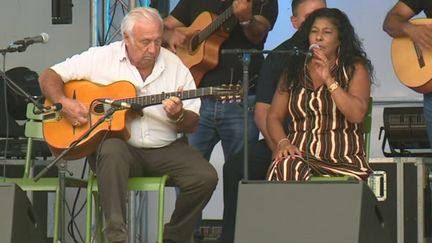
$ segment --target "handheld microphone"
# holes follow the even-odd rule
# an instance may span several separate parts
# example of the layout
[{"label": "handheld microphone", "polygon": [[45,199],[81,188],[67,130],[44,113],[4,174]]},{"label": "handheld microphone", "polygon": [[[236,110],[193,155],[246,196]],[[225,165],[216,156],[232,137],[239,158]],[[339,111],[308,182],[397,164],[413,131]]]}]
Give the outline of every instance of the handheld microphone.
[{"label": "handheld microphone", "polygon": [[12,43],[12,45],[21,45],[26,46],[37,43],[47,43],[49,39],[49,35],[45,33],[41,33],[40,35],[32,37],[27,37],[21,40],[18,40]]},{"label": "handheld microphone", "polygon": [[320,46],[318,44],[314,43],[310,45],[308,49],[308,51],[306,55],[307,58],[311,58],[313,55],[313,50],[314,48],[318,48],[319,50]]},{"label": "handheld microphone", "polygon": [[108,104],[114,107],[126,109],[130,109],[135,111],[139,111],[143,108],[142,107],[140,104],[134,103],[130,103],[122,101],[118,101],[107,99],[100,99],[99,101],[103,103]]},{"label": "handheld microphone", "polygon": [[47,107],[43,107],[42,109],[38,109],[34,110],[34,114],[39,115],[37,114],[41,114],[48,113],[58,111],[62,109],[62,104],[60,103],[56,103],[51,106]]}]

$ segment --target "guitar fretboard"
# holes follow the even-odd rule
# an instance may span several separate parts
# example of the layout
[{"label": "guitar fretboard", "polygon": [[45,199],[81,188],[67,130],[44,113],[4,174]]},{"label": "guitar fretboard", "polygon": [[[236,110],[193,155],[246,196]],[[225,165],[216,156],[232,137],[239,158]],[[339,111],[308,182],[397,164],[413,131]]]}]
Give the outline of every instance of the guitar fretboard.
[{"label": "guitar fretboard", "polygon": [[202,88],[191,90],[180,91],[174,92],[169,92],[158,94],[153,95],[143,96],[132,98],[127,98],[118,100],[118,101],[122,101],[130,103],[136,103],[141,105],[144,107],[148,106],[162,103],[162,101],[170,97],[175,96],[183,100],[201,97],[214,95],[214,88],[212,87],[205,87],[207,88]]},{"label": "guitar fretboard", "polygon": [[210,24],[205,28],[202,30],[198,36],[198,43],[196,44],[200,44],[204,41],[214,32],[221,27],[223,23],[231,17],[233,13],[233,7],[232,5],[229,7],[221,14]]}]

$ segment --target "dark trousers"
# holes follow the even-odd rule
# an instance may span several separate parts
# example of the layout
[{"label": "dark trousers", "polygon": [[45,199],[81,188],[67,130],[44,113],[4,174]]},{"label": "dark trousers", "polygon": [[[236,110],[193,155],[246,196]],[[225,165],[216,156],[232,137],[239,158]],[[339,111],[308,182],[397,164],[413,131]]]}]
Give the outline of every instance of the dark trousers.
[{"label": "dark trousers", "polygon": [[202,210],[208,202],[217,184],[217,172],[209,162],[203,158],[200,152],[188,145],[187,139],[181,138],[166,147],[146,149],[133,147],[122,140],[111,138],[104,141],[99,153],[97,162],[94,155],[89,159],[92,170],[96,172],[102,209],[106,220],[105,234],[110,242],[127,240],[126,219],[127,185],[129,177],[168,175],[170,179],[180,190],[171,219],[164,227],[164,240],[169,240],[180,243],[187,242],[191,237],[195,224],[199,218]]},{"label": "dark trousers", "polygon": [[[223,224],[222,236],[220,242],[226,243],[230,243],[234,242],[237,201],[239,183],[244,177],[244,164],[243,160],[244,156],[243,150],[238,153],[225,162],[223,169],[223,189],[224,201]],[[267,170],[271,162],[272,153],[264,139],[262,139],[255,143],[249,144],[248,151],[248,179],[253,180],[264,180],[266,176]]]}]

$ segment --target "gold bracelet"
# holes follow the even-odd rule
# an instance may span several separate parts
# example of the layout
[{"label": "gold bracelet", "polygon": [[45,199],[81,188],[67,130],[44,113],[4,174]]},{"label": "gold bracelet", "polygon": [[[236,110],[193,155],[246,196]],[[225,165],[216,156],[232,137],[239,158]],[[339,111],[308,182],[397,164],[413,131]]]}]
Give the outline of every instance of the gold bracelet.
[{"label": "gold bracelet", "polygon": [[178,118],[175,120],[171,120],[171,122],[176,123],[176,124],[181,122],[184,121],[185,111],[183,108],[182,111]]},{"label": "gold bracelet", "polygon": [[286,138],[283,138],[280,140],[279,141],[277,144],[277,149],[279,149],[279,147],[283,141],[287,141],[289,144],[289,139],[285,137]]},{"label": "gold bracelet", "polygon": [[327,88],[330,93],[332,93],[339,87],[339,83],[336,81],[333,82],[333,83],[328,86],[328,88]]}]

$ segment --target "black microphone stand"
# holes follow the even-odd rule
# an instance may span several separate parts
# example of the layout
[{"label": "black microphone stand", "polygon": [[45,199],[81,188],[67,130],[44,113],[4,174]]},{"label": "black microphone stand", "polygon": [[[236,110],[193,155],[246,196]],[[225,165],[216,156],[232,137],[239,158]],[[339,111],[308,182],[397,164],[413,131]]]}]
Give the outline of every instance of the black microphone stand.
[{"label": "black microphone stand", "polygon": [[27,45],[10,45],[5,49],[0,49],[0,53],[2,54],[3,58],[3,63],[2,70],[0,70],[0,76],[3,80],[3,92],[4,98],[3,96],[4,102],[5,116],[6,139],[4,151],[5,151],[5,162],[3,165],[3,177],[7,176],[6,175],[6,161],[8,148],[9,128],[9,119],[7,118],[8,114],[7,99],[7,88],[10,87],[13,92],[18,93],[23,96],[28,100],[32,102],[38,110],[42,111],[44,106],[40,103],[33,97],[25,91],[5,74],[5,65],[6,53],[15,52],[21,52],[26,51]]},{"label": "black microphone stand", "polygon": [[125,108],[112,107],[106,111],[104,115],[100,118],[93,124],[90,126],[88,130],[84,133],[77,139],[70,144],[67,149],[63,150],[56,158],[56,159],[51,162],[42,170],[34,177],[34,181],[38,181],[44,174],[48,172],[49,169],[65,156],[73,149],[83,140],[89,136],[91,132],[101,124],[106,121],[111,119],[112,115],[117,111],[119,110],[123,110]]},{"label": "black microphone stand", "polygon": [[0,75],[3,79],[6,84],[6,85],[5,89],[8,85],[12,86],[11,90],[12,89],[16,91],[26,99],[32,102],[38,110],[38,112],[43,113],[44,113],[45,107],[40,102],[35,99],[35,96],[32,96],[29,94],[18,85],[11,79],[7,76],[5,72],[0,70]]},{"label": "black microphone stand", "polygon": [[[65,189],[65,176],[67,169],[66,163],[62,163],[58,165],[59,187],[59,197],[61,201],[60,206],[60,222],[59,233],[60,237],[59,238],[60,242],[65,242],[65,199],[64,195]],[[3,79],[5,83],[5,90],[9,85],[12,86],[12,89],[19,93],[34,104],[39,113],[42,114],[46,113],[46,110],[42,104],[36,100],[6,75],[6,73],[0,70],[0,75]],[[38,177],[33,180],[38,181],[42,175],[46,173],[51,166],[47,169],[48,165],[43,171],[43,174],[39,173]],[[59,158],[56,162],[62,158]]]},{"label": "black microphone stand", "polygon": [[[5,119],[6,134],[6,138],[9,138],[9,128],[8,130],[9,125],[9,121],[7,118],[7,80],[11,80],[7,78],[5,72],[5,65],[6,53],[13,52],[22,52],[26,50],[27,46],[21,45],[14,45],[10,44],[6,49],[0,49],[0,53],[1,53],[3,57],[3,61],[2,70],[0,70],[1,71],[0,76],[3,77],[4,82],[3,84],[4,88],[3,93],[5,102],[4,105],[6,114]],[[7,158],[8,143],[6,139],[5,147],[4,152],[5,150],[5,162],[3,165],[3,176],[5,176],[6,168],[6,156]]]},{"label": "black microphone stand", "polygon": [[307,55],[308,51],[301,50],[295,46],[289,50],[267,50],[245,49],[225,49],[221,50],[221,54],[235,54],[241,56],[243,71],[243,86],[242,84],[244,101],[243,100],[244,130],[244,140],[243,167],[244,171],[243,175],[243,179],[247,181],[249,176],[248,163],[248,100],[249,78],[249,66],[251,59],[251,55],[263,54],[267,54],[272,53],[276,54],[298,55],[302,54]]},{"label": "black microphone stand", "polygon": [[7,47],[8,48],[2,49],[0,49],[0,53],[4,56],[7,54],[5,53],[21,52],[23,52],[27,49],[28,45],[24,44],[18,44],[20,45],[14,44],[12,44]]},{"label": "black microphone stand", "polygon": [[107,120],[111,120],[112,116],[116,111],[124,109],[124,108],[112,107],[107,110],[103,117],[99,118],[95,123],[91,125],[87,131],[74,141],[52,161],[43,169],[32,179],[36,182],[45,174],[55,165],[58,164],[59,172],[58,170],[59,178],[59,196],[61,200],[60,207],[60,238],[60,242],[65,242],[65,225],[66,227],[65,218],[65,210],[66,206],[65,193],[66,187],[65,183],[66,179],[66,172],[71,173],[67,170],[66,161],[62,159],[82,141],[89,136],[91,132],[101,124]]},{"label": "black microphone stand", "polygon": [[[3,67],[3,70],[0,70],[0,75],[3,79],[5,84],[5,89],[6,91],[8,85],[11,85],[13,90],[17,91],[18,92],[28,100],[32,102],[39,111],[41,113],[43,113],[45,108],[41,103],[37,101],[29,94],[25,91],[5,74],[5,67]],[[10,45],[5,49],[0,49],[0,53],[2,54],[3,58],[4,61],[6,57],[6,53],[19,52],[24,52],[26,49],[28,45],[23,44],[21,45]]]},{"label": "black microphone stand", "polygon": [[[60,206],[60,213],[59,242],[65,243],[65,204],[66,206],[65,197],[65,184],[66,172],[70,173],[67,169],[65,161],[64,161],[58,166],[59,184],[59,197],[61,201]],[[4,64],[3,66],[3,70],[4,71],[0,70],[0,76],[4,81],[4,90],[6,95],[7,86],[11,86],[11,89],[17,92],[28,100],[33,103],[37,110],[34,111],[35,113],[42,114],[55,111],[46,108],[38,101],[24,90],[11,79],[6,75]],[[34,179],[36,183],[45,173],[74,147],[80,142],[78,140],[70,149],[66,150],[57,158],[41,171]],[[4,61],[7,53],[14,52],[24,52],[28,45],[23,44],[21,45],[11,45],[4,49],[0,49],[0,52],[3,56]],[[104,120],[101,118],[102,121],[96,123],[94,128],[93,128],[88,132],[86,133],[87,135],[98,125]],[[111,108],[113,111],[103,117],[109,117],[114,113],[115,109]],[[4,104],[7,106],[7,103]],[[4,149],[7,150],[7,147]]]}]

